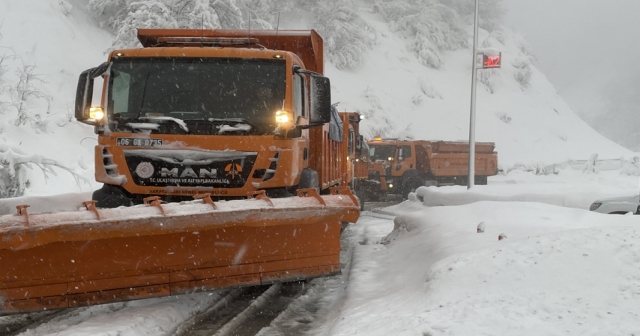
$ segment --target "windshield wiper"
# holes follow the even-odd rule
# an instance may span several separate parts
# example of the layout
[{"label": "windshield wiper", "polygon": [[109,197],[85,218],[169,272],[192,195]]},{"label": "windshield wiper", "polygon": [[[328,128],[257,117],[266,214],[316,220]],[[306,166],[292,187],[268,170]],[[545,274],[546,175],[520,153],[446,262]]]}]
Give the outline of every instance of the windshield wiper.
[{"label": "windshield wiper", "polygon": [[[242,131],[249,132],[247,131],[253,130],[257,131],[259,129],[254,124],[242,118],[209,118],[208,121],[215,123],[220,123],[224,124],[219,128],[219,135],[225,132]],[[231,126],[225,127],[224,123],[236,123]]]},{"label": "windshield wiper", "polygon": [[162,116],[149,116],[145,117],[139,117],[138,119],[142,120],[157,121],[171,121],[179,125],[181,129],[188,133],[189,133],[189,130],[184,120],[172,117]]}]

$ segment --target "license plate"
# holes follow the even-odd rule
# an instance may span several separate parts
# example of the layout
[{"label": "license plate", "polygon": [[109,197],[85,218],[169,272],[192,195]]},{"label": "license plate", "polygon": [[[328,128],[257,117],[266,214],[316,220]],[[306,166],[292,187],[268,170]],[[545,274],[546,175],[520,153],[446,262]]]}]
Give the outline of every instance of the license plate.
[{"label": "license plate", "polygon": [[153,147],[162,146],[162,139],[140,138],[126,138],[118,137],[116,140],[116,146],[132,146],[149,147]]}]

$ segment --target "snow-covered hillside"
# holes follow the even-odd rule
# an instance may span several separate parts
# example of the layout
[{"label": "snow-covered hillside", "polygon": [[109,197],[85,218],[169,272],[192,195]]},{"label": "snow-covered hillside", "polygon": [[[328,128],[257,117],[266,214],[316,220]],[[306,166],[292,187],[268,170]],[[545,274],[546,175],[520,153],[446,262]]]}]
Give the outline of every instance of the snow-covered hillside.
[{"label": "snow-covered hillside", "polygon": [[[28,175],[22,180],[28,183],[25,194],[33,195],[57,194],[67,192],[89,191],[100,186],[93,180],[93,147],[98,143],[91,127],[76,122],[73,115],[76,85],[79,72],[103,62],[105,57],[103,53],[110,44],[112,36],[98,28],[83,8],[82,0],[72,4],[65,1],[21,0],[0,1],[0,56],[5,55],[5,61],[1,64],[6,72],[0,79],[0,102],[4,102],[0,109],[0,143],[29,155],[38,155],[55,160],[59,163],[73,169],[87,180],[77,183],[74,176],[56,167],[47,179],[36,165],[31,165],[31,169],[22,167],[22,174]],[[28,119],[21,126],[16,126],[17,109],[13,104],[16,99],[15,88],[20,78],[19,71],[27,66],[35,66],[31,73],[36,76],[32,83],[34,88],[47,97],[27,100],[26,111]],[[11,152],[14,157],[21,154]],[[0,153],[3,158],[8,154]]]},{"label": "snow-covered hillside", "polygon": [[[97,65],[105,59],[104,51],[111,46],[114,37],[100,27],[87,11],[85,1],[5,0],[0,3],[1,45],[0,54],[10,55],[2,65],[6,71],[1,83],[0,100],[5,102],[0,117],[0,141],[25,153],[42,155],[74,169],[91,182],[77,184],[73,176],[61,170],[47,182],[37,168],[23,170],[28,176],[27,195],[37,195],[87,191],[99,187],[93,180],[93,147],[96,142],[91,128],[75,122],[72,116],[77,76],[85,69]],[[442,65],[437,69],[424,66],[406,32],[399,32],[397,24],[384,18],[370,3],[361,1],[356,9],[358,17],[369,27],[368,38],[374,42],[370,50],[363,53],[360,65],[348,70],[334,64],[327,64],[327,74],[332,79],[333,101],[340,102],[339,109],[360,111],[368,117],[364,124],[367,136],[396,136],[399,132],[408,131],[419,139],[468,140],[471,63],[471,50],[467,47],[453,51],[441,51]],[[503,69],[481,72],[477,103],[477,141],[492,141],[496,143],[501,167],[508,169],[517,163],[554,163],[572,159],[586,159],[594,152],[602,158],[632,157],[632,153],[599,135],[578,118],[557,94],[552,86],[534,66],[525,41],[508,30],[497,30],[490,33],[480,29],[479,46],[497,48],[503,52]],[[24,69],[24,65],[36,65],[32,73],[42,75],[43,82],[34,81],[34,87],[49,98],[34,98],[29,103],[28,114],[29,118],[24,125],[16,126],[17,110],[12,104],[12,88],[19,80],[18,69]],[[281,28],[315,28],[309,21],[309,13],[293,12],[283,16]],[[471,25],[465,27],[470,35]]]},{"label": "snow-covered hillside", "polygon": [[[341,102],[340,109],[361,111],[369,117],[365,124],[369,130],[369,136],[397,136],[398,132],[408,130],[419,139],[468,140],[471,80],[471,49],[445,52],[446,59],[443,69],[431,69],[420,64],[413,53],[409,51],[407,41],[389,29],[388,25],[376,14],[363,15],[376,30],[378,44],[366,56],[364,65],[355,72],[342,72],[330,66],[328,72],[334,86],[333,99]],[[479,46],[492,46],[502,51],[503,63],[500,70],[480,70],[479,78],[492,71],[492,76],[489,80],[493,85],[493,90],[484,84],[478,84],[476,141],[495,141],[501,166],[507,168],[518,162],[529,163],[540,161],[546,164],[559,162],[569,159],[586,159],[593,153],[598,153],[601,158],[618,158],[632,154],[596,132],[577,116],[556,92],[546,77],[535,68],[526,52],[526,43],[517,35],[505,29],[498,39],[480,28]],[[528,85],[521,85],[515,77],[524,65],[531,69],[531,79]],[[472,35],[472,27],[468,26],[469,31]]]}]

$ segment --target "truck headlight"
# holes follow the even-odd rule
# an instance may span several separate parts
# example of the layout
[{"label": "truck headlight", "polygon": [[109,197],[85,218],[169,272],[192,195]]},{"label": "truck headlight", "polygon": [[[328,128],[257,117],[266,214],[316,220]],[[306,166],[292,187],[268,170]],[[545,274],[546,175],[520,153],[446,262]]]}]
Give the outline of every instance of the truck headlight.
[{"label": "truck headlight", "polygon": [[89,113],[89,117],[98,121],[100,121],[104,118],[105,114],[102,108],[100,107],[90,107]]},{"label": "truck headlight", "polygon": [[277,127],[275,132],[286,138],[287,134],[290,130],[294,128],[294,124],[293,113],[286,111],[280,110],[275,112],[275,119]]},{"label": "truck headlight", "polygon": [[589,209],[590,211],[594,211],[598,209],[602,204],[603,203],[598,203],[596,202],[591,204]]},{"label": "truck headlight", "polygon": [[275,115],[275,120],[278,125],[282,124],[286,124],[291,123],[293,118],[292,117],[290,113],[286,111],[280,111],[282,110],[278,111],[277,111]]}]

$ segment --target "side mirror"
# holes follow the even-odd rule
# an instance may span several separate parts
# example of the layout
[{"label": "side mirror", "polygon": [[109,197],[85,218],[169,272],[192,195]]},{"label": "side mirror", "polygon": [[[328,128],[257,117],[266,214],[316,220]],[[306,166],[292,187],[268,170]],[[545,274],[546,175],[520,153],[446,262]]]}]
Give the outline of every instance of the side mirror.
[{"label": "side mirror", "polygon": [[363,146],[364,141],[364,137],[361,135],[359,135],[358,137],[357,135],[355,147],[356,148],[356,152],[359,156]]},{"label": "side mirror", "polygon": [[356,137],[356,155],[358,156],[362,156],[363,154],[368,152],[368,148],[364,148],[367,146],[365,146],[366,142],[364,142],[364,136],[362,135],[358,135],[358,137]]},{"label": "side mirror", "polygon": [[319,126],[330,122],[331,118],[331,106],[330,83],[329,78],[323,76],[312,74],[310,77],[310,85],[311,89],[310,94],[311,98],[310,105],[310,124]]},{"label": "side mirror", "polygon": [[92,101],[94,81],[95,78],[100,76],[106,72],[109,67],[109,63],[106,62],[97,67],[86,70],[79,76],[78,84],[76,93],[75,110],[75,116],[78,121],[95,126],[99,124],[98,120],[91,118],[90,111]]}]

